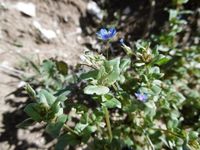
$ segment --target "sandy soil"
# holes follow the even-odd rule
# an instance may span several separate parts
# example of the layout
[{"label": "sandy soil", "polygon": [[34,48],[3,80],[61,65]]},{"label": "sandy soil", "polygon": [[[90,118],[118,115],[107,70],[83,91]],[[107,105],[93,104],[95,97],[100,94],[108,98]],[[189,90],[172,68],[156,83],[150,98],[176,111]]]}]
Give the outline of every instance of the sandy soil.
[{"label": "sandy soil", "polygon": [[[48,149],[52,146],[51,138],[45,139],[42,132],[36,132],[41,128],[36,124],[36,128],[27,130],[19,130],[15,127],[17,122],[19,122],[24,119],[20,108],[22,108],[26,98],[21,96],[19,97],[17,93],[12,93],[20,85],[20,81],[16,78],[5,74],[7,73],[18,74],[14,69],[22,59],[19,55],[20,54],[29,58],[33,59],[39,56],[40,59],[43,59],[52,57],[56,57],[65,61],[69,64],[72,65],[76,64],[79,60],[79,55],[83,52],[84,48],[80,41],[83,39],[81,26],[80,23],[80,18],[84,17],[86,8],[87,2],[82,0],[58,0],[60,1],[51,0],[0,0],[0,80],[0,103],[1,107],[0,112],[0,149],[3,150],[10,149],[8,150],[17,149]],[[34,3],[36,10],[36,16],[32,17],[25,15],[15,8],[15,7],[18,2],[23,2]],[[37,22],[44,28],[53,31],[56,35],[55,39],[47,40],[42,38],[35,27],[33,22]]]}]

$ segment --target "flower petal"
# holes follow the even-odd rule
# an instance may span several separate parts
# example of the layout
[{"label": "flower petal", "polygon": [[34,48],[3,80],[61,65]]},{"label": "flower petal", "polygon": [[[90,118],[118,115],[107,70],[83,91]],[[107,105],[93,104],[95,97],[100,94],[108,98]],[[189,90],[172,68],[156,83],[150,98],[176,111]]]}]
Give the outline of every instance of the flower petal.
[{"label": "flower petal", "polygon": [[116,29],[113,27],[109,29],[109,33],[110,31],[112,38],[116,33]]},{"label": "flower petal", "polygon": [[100,31],[101,36],[102,35],[104,35],[108,34],[108,31],[106,29],[102,28]]},{"label": "flower petal", "polygon": [[98,37],[99,38],[103,40],[107,40],[113,37],[116,33],[116,29],[115,28],[111,28],[107,30],[105,28],[101,28],[103,29],[100,29],[100,31],[96,33]]},{"label": "flower petal", "polygon": [[148,95],[146,93],[142,93],[138,92],[136,93],[135,94],[136,98],[141,101],[144,102],[146,102],[147,98],[148,100]]}]

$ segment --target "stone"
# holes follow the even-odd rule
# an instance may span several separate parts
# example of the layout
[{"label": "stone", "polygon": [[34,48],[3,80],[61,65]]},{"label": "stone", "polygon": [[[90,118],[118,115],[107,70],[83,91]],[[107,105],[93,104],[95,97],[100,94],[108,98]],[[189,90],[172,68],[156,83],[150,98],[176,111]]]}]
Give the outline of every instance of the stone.
[{"label": "stone", "polygon": [[39,31],[39,35],[41,39],[45,42],[50,42],[51,40],[56,38],[57,36],[55,32],[54,31],[43,28],[39,22],[35,21],[34,20],[33,25],[36,29],[37,30]]},{"label": "stone", "polygon": [[36,8],[34,4],[33,3],[29,3],[19,2],[15,5],[15,8],[21,12],[22,13],[26,15],[31,17],[35,17],[36,15]]},{"label": "stone", "polygon": [[98,4],[93,1],[90,1],[87,6],[87,12],[92,15],[96,17],[100,20],[104,19],[103,18],[103,13],[99,6],[97,5]]}]

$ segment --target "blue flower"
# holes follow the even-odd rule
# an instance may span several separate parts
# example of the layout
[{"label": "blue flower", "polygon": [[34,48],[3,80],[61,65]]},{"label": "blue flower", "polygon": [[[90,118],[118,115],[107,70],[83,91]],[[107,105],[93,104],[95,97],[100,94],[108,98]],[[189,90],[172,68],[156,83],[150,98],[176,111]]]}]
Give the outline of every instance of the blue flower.
[{"label": "blue flower", "polygon": [[101,28],[99,32],[97,32],[98,39],[99,38],[105,41],[106,40],[107,40],[115,36],[116,34],[116,29],[115,28],[111,28],[107,30],[108,29],[102,28],[102,30]]},{"label": "blue flower", "polygon": [[145,93],[138,92],[136,93],[135,94],[136,98],[141,101],[144,102],[146,102],[148,98],[148,95]]}]

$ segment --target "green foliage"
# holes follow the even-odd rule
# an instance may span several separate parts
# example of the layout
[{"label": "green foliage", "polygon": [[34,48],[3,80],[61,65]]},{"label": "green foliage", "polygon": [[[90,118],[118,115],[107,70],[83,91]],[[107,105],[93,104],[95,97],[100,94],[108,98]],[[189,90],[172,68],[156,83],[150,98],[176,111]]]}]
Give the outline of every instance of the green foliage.
[{"label": "green foliage", "polygon": [[[101,54],[90,52],[86,52],[84,56],[87,67],[81,67],[77,69],[76,73],[68,70],[68,66],[62,61],[57,61],[52,59],[44,61],[40,66],[37,74],[31,84],[39,83],[42,89],[36,91],[28,84],[25,89],[33,100],[24,110],[30,118],[21,123],[18,127],[23,127],[38,122],[46,123],[46,130],[49,134],[58,139],[55,149],[61,150],[68,146],[74,146],[86,144],[89,149],[111,149],[120,150],[124,147],[132,148],[137,150],[146,149],[152,150],[157,149],[162,149],[185,150],[185,149],[196,150],[200,149],[200,141],[199,137],[200,127],[200,72],[199,68],[200,62],[199,45],[193,45],[186,47],[181,47],[176,39],[179,33],[183,32],[183,27],[187,22],[178,16],[186,13],[179,9],[169,10],[169,30],[163,31],[161,35],[153,36],[150,40],[153,44],[149,44],[149,41],[140,40],[136,41],[133,47],[129,47],[123,43],[122,47],[127,55],[114,58],[105,57]],[[185,0],[175,0],[174,4],[182,5],[188,1]],[[73,125],[69,126],[70,121]]]},{"label": "green foliage", "polygon": [[57,119],[52,122],[49,123],[46,127],[46,131],[51,135],[54,137],[55,137],[59,136],[61,128],[62,128],[67,119],[67,116],[65,115],[61,115],[57,117]]}]

